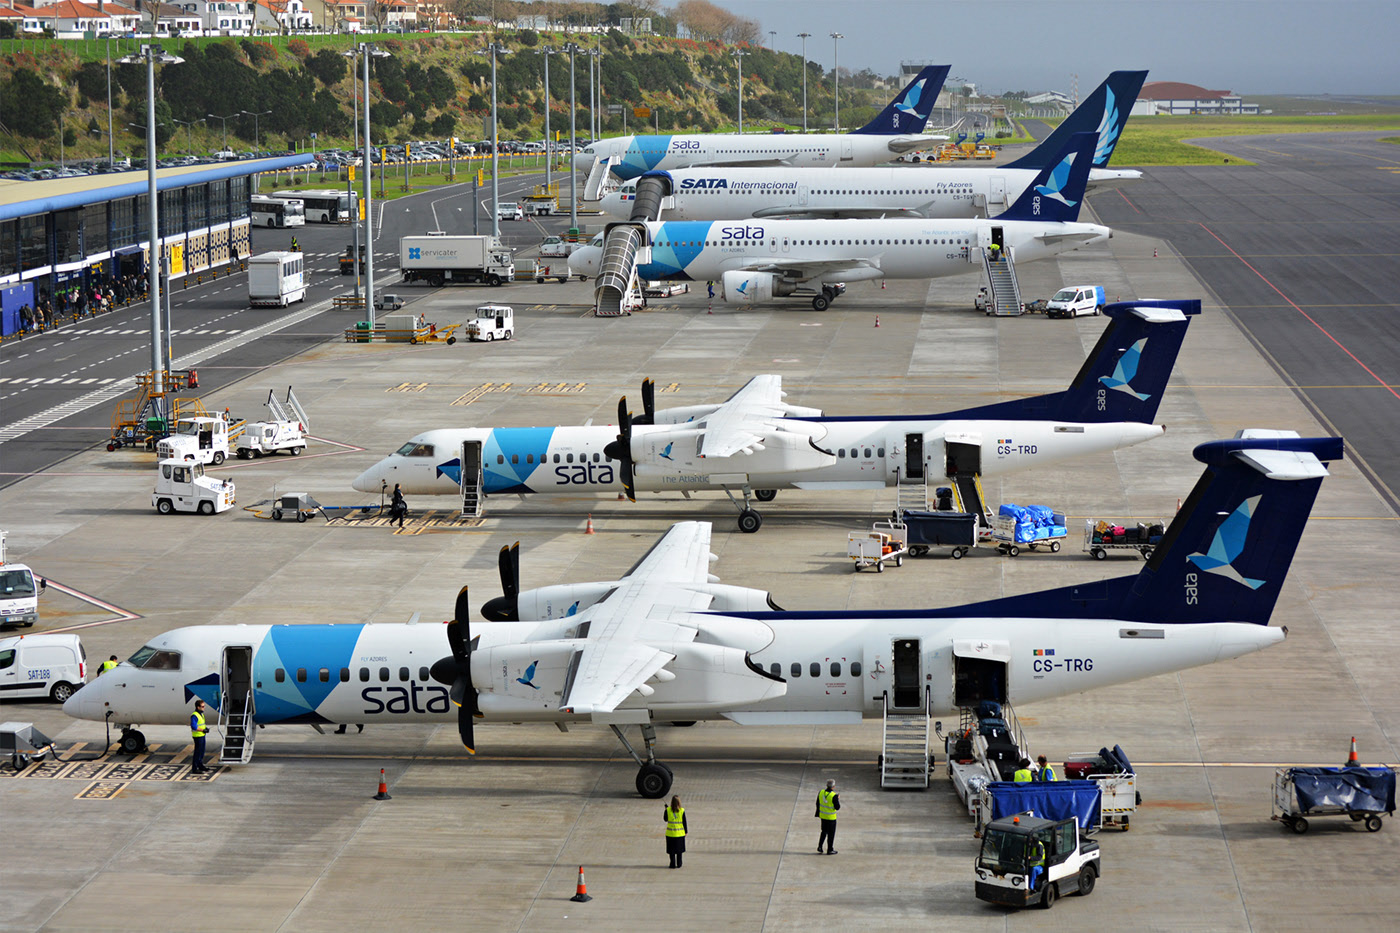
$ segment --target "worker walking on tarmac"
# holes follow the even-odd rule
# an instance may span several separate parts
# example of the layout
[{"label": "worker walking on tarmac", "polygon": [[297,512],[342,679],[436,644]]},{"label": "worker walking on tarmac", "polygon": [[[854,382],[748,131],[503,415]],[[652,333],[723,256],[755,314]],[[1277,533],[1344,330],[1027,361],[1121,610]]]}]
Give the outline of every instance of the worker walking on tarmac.
[{"label": "worker walking on tarmac", "polygon": [[396,483],[392,494],[390,514],[390,524],[392,525],[394,519],[397,518],[399,528],[403,528],[404,517],[406,516],[408,509],[405,499],[401,490],[400,484]]},{"label": "worker walking on tarmac", "polygon": [[291,244],[290,251],[295,252],[300,252],[301,250],[297,237],[294,234],[291,239]]},{"label": "worker walking on tarmac", "polygon": [[670,869],[682,868],[683,856],[686,848],[685,841],[687,830],[685,811],[681,805],[678,796],[673,796],[669,806],[664,807],[663,814],[665,826],[666,850],[670,860]]},{"label": "worker walking on tarmac", "polygon": [[206,745],[207,727],[204,714],[205,704],[201,698],[195,701],[194,711],[190,718],[190,725],[194,746],[190,772],[196,774],[205,773],[210,770],[204,765],[204,758]]},{"label": "worker walking on tarmac", "polygon": [[826,854],[838,854],[834,846],[840,802],[835,780],[828,780],[824,789],[818,792],[815,815],[820,819],[821,828],[817,850],[818,854],[823,853],[823,842],[826,846]]},{"label": "worker walking on tarmac", "polygon": [[1046,756],[1042,755],[1037,757],[1038,769],[1034,780],[1044,782],[1054,782],[1058,780],[1058,776],[1053,767],[1048,764]]},{"label": "worker walking on tarmac", "polygon": [[1029,766],[1030,764],[1029,760],[1025,758],[1021,758],[1013,778],[1014,782],[1031,782],[1035,779]]},{"label": "worker walking on tarmac", "polygon": [[98,671],[98,677],[108,671],[117,667],[119,663],[116,655],[111,655],[109,659],[103,662]]},{"label": "worker walking on tarmac", "polygon": [[712,280],[711,281],[707,281],[708,297],[711,301],[715,297],[715,293],[714,284]]}]

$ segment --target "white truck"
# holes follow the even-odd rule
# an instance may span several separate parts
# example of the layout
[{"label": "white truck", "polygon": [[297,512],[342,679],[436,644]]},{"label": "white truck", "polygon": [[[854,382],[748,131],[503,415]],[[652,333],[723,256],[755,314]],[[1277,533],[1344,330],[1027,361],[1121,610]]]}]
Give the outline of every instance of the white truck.
[{"label": "white truck", "polygon": [[466,332],[469,340],[490,342],[498,339],[507,340],[513,339],[514,330],[513,323],[513,307],[503,305],[483,305],[476,309],[476,318],[466,322]]},{"label": "white truck", "polygon": [[285,402],[279,401],[271,389],[265,404],[271,416],[271,420],[250,423],[239,436],[236,443],[237,456],[241,459],[257,458],[287,450],[294,456],[300,455],[307,447],[305,431],[308,422],[304,411],[289,386]]},{"label": "white truck", "polygon": [[230,437],[243,427],[240,421],[232,425],[222,416],[197,416],[178,419],[173,433],[159,441],[157,447],[158,458],[197,462],[203,464],[221,465],[231,453]]},{"label": "white truck", "polygon": [[539,257],[544,258],[566,258],[585,243],[581,241],[572,242],[561,236],[547,236],[539,248]]},{"label": "white truck", "polygon": [[7,563],[5,559],[4,531],[0,531],[0,626],[13,625],[32,627],[38,620],[38,597],[46,588],[46,581],[43,577],[36,578],[30,567],[21,563]]},{"label": "white truck", "polygon": [[1063,287],[1048,301],[1045,312],[1048,318],[1069,318],[1085,315],[1099,315],[1105,304],[1105,292],[1102,286],[1090,285]]},{"label": "white truck", "polygon": [[512,253],[497,236],[454,236],[431,234],[402,237],[401,242],[401,272],[404,283],[423,281],[433,288],[448,283],[479,283],[496,286],[514,279],[515,269]]},{"label": "white truck", "polygon": [[152,505],[160,514],[167,515],[177,512],[197,512],[205,516],[228,510],[236,504],[234,482],[205,476],[203,465],[195,461],[175,459],[164,459],[159,462],[156,482],[152,497]]},{"label": "white truck", "polygon": [[995,820],[988,824],[975,865],[975,894],[978,899],[1015,908],[1037,905],[1048,910],[1058,897],[1073,893],[1086,896],[1093,891],[1100,873],[1101,855],[1097,841],[1086,838],[1075,818],[1054,821],[1040,818],[1028,812]]},{"label": "white truck", "polygon": [[306,293],[303,252],[273,251],[251,257],[248,261],[248,284],[250,305],[254,307],[266,306],[285,307],[291,303],[304,301]]}]

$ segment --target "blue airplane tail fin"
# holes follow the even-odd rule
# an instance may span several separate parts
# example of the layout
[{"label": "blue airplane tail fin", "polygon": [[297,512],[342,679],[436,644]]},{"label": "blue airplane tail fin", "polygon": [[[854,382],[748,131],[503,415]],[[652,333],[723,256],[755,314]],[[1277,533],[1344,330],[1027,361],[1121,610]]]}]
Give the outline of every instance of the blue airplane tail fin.
[{"label": "blue airplane tail fin", "polygon": [[1012,205],[994,219],[1057,222],[1072,222],[1077,219],[1084,196],[1093,154],[1098,138],[1097,133],[1088,132],[1072,134],[1050,163],[1046,165]]},{"label": "blue airplane tail fin", "polygon": [[871,135],[903,135],[918,134],[923,131],[948,74],[950,66],[925,66],[906,87],[870,122],[852,133]]},{"label": "blue airplane tail fin", "polygon": [[1103,168],[1107,166],[1147,75],[1147,71],[1115,71],[1070,114],[1053,132],[1028,154],[1006,165],[1007,168],[1045,168],[1063,147],[1070,136],[1079,132],[1097,132],[1099,137],[1091,167]]},{"label": "blue airplane tail fin", "polygon": [[[1138,574],[936,611],[939,616],[1089,618],[1104,618],[1151,625],[1218,622],[1268,623],[1323,479],[1327,476],[1326,461],[1341,460],[1345,447],[1341,437],[1302,438],[1290,431],[1245,430],[1235,438],[1200,444],[1192,454],[1207,467],[1197,484],[1165,530],[1146,523],[1125,530],[1122,543],[1149,549],[1147,563]],[[1147,631],[1122,637],[1164,637]]]},{"label": "blue airplane tail fin", "polygon": [[1111,320],[1066,391],[1003,402],[947,414],[947,418],[1001,420],[1054,420],[1074,423],[1153,422],[1192,318],[1201,312],[1200,300],[1145,300],[1107,304],[1103,310]]}]

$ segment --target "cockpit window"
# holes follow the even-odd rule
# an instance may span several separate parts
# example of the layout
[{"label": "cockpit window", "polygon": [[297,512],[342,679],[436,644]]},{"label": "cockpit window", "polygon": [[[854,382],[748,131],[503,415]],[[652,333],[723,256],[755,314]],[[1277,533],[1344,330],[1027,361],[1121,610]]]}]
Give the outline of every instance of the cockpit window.
[{"label": "cockpit window", "polygon": [[138,669],[176,671],[180,670],[181,656],[180,652],[156,648],[152,646],[143,646],[128,659],[129,663]]},{"label": "cockpit window", "polygon": [[433,445],[411,441],[405,444],[396,451],[396,455],[407,457],[431,457],[435,455],[435,450]]}]

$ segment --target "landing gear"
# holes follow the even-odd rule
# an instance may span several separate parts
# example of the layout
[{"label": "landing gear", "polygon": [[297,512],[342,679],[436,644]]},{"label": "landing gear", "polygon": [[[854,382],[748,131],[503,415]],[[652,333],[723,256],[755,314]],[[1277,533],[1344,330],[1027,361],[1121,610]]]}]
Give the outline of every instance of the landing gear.
[{"label": "landing gear", "polygon": [[769,502],[775,500],[778,491],[774,489],[761,489],[754,491],[754,497],[763,502]]},{"label": "landing gear", "polygon": [[635,783],[638,793],[646,799],[660,799],[670,792],[673,781],[673,773],[668,767],[655,759],[654,748],[656,739],[655,726],[650,723],[640,724],[646,755],[645,761],[636,751],[624,735],[619,726],[614,724],[610,727],[630,756],[640,766]]},{"label": "landing gear", "polygon": [[824,294],[813,297],[812,302],[812,306],[814,311],[822,312],[828,309],[830,305],[830,299]]},{"label": "landing gear", "polygon": [[146,748],[146,739],[143,733],[138,730],[130,728],[123,728],[119,742],[120,750],[127,754],[138,754]]},{"label": "landing gear", "polygon": [[[760,513],[752,508],[750,504],[750,497],[756,495],[750,487],[745,486],[742,490],[743,500],[742,504],[736,501],[731,491],[726,488],[725,493],[740,510],[738,521],[739,530],[747,535],[757,532],[762,524],[762,517]],[[776,490],[761,490],[756,494],[760,501],[770,501],[776,494]],[[769,494],[765,500],[764,493]]]},{"label": "landing gear", "polygon": [[762,517],[760,513],[755,510],[747,508],[740,513],[738,520],[738,525],[739,529],[742,533],[749,534],[757,532],[761,528],[762,522]]}]

